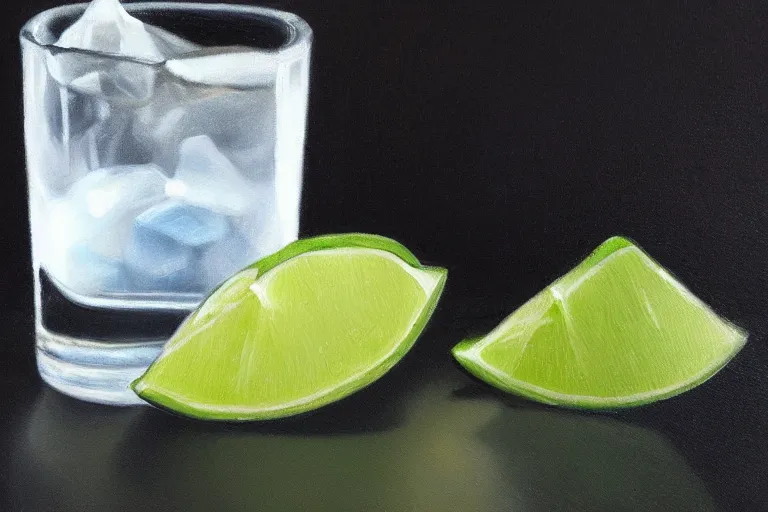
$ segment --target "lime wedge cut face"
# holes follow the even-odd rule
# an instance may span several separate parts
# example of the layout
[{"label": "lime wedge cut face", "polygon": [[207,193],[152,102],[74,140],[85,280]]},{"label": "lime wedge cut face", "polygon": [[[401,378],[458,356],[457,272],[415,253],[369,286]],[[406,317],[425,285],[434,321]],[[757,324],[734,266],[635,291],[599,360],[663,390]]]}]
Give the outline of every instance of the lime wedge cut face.
[{"label": "lime wedge cut face", "polygon": [[570,407],[606,409],[639,405],[676,395],[705,381],[726,364],[744,346],[746,333],[718,316],[643,251],[626,238],[614,237],[605,242],[578,266],[531,299],[486,336],[460,342],[452,352],[457,361],[475,376],[500,389],[545,403]]},{"label": "lime wedge cut face", "polygon": [[406,248],[389,239],[371,235],[354,234],[317,237],[299,241],[241,271],[215,290],[182,324],[147,372],[132,384],[134,391],[148,402],[184,415],[205,419],[240,421],[278,418],[309,411],[353,393],[386,373],[411,347],[431,316],[446,280],[446,269],[423,266]]}]

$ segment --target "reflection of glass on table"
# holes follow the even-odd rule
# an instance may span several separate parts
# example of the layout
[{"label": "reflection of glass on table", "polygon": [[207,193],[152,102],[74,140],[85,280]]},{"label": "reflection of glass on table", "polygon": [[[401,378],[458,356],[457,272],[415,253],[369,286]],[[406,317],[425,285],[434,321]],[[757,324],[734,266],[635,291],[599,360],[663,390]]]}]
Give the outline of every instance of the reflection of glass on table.
[{"label": "reflection of glass on table", "polygon": [[[144,370],[182,318],[220,282],[243,267],[297,238],[311,31],[304,21],[288,13],[253,7],[155,3],[129,4],[130,18],[115,0],[96,0],[82,18],[84,5],[65,6],[46,11],[27,22],[21,34],[24,69],[25,128],[36,299],[38,362],[42,377],[56,388],[77,397],[110,403],[132,403],[137,401],[126,385]],[[80,42],[99,51],[67,48]],[[103,11],[118,8],[121,13],[110,19]]]}]

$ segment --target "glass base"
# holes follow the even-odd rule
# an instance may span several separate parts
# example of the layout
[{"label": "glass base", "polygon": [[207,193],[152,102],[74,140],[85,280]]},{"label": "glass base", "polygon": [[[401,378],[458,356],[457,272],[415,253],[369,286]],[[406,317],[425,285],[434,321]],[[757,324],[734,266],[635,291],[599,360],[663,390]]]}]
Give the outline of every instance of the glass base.
[{"label": "glass base", "polygon": [[40,375],[45,382],[62,393],[82,400],[105,404],[123,406],[145,404],[130,388],[130,383],[141,375],[160,353],[166,340],[156,340],[117,344],[80,339],[51,333],[38,326],[37,331],[37,364]]}]

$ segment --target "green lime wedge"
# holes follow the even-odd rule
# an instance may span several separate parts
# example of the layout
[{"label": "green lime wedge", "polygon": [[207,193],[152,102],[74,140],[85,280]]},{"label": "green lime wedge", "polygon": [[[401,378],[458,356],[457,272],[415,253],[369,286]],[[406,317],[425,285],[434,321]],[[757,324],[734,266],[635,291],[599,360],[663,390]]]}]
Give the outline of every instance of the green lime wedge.
[{"label": "green lime wedge", "polygon": [[472,374],[499,389],[549,404],[580,408],[606,409],[641,405],[679,394],[700,384],[716,373],[743,347],[748,334],[718,316],[643,251],[626,238],[614,237],[604,243],[579,265],[523,305],[486,336],[462,341],[451,350],[457,361]]},{"label": "green lime wedge", "polygon": [[183,415],[212,420],[244,421],[278,418],[310,411],[346,396],[375,381],[397,363],[414,344],[434,310],[447,276],[446,269],[423,266],[404,246],[384,237],[361,234],[344,234],[300,240],[242,270],[220,286],[183,323],[145,374],[131,384],[134,390],[144,400]]}]

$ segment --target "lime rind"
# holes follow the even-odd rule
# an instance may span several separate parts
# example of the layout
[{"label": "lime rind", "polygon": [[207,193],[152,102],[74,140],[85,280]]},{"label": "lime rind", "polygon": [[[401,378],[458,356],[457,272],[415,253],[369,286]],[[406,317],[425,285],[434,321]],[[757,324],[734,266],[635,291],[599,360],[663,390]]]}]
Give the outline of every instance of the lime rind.
[{"label": "lime rind", "polygon": [[275,267],[292,258],[309,252],[327,249],[346,248],[356,248],[376,249],[392,253],[414,268],[424,268],[414,254],[401,244],[391,239],[378,235],[359,233],[338,234],[324,235],[295,241],[278,251],[254,263],[246,268],[258,269],[259,273],[263,274]]},{"label": "lime rind", "polygon": [[625,236],[613,236],[602,243],[588,256],[583,260],[579,266],[588,269],[599,263],[612,254],[622,249],[630,247],[637,247],[637,245],[629,238]]},{"label": "lime rind", "polygon": [[[543,403],[570,408],[602,410],[639,406],[675,396],[698,386],[708,380],[736,356],[746,343],[748,335],[745,331],[720,317],[662,267],[626,237],[613,237],[602,244],[573,270],[554,282],[510,315],[496,328],[486,335],[463,340],[453,348],[451,352],[456,361],[472,375],[501,390]],[[528,329],[529,337],[537,326],[552,322],[551,313],[555,307],[560,314],[564,329],[568,332],[568,316],[566,304],[569,293],[595,273],[612,258],[628,251],[642,255],[649,267],[666,282],[674,287],[682,298],[701,310],[707,311],[713,320],[721,323],[725,334],[720,341],[725,349],[714,357],[697,372],[671,385],[637,393],[618,396],[598,396],[563,393],[519,379],[485,361],[481,353],[487,346]],[[526,348],[516,357],[521,358]]]},{"label": "lime rind", "polygon": [[[220,406],[194,403],[182,396],[154,385],[148,385],[145,377],[151,373],[158,360],[151,365],[144,375],[131,384],[132,389],[143,399],[151,404],[184,416],[207,420],[238,421],[271,420],[306,413],[343,398],[371,384],[390,370],[412,347],[434,312],[447,280],[447,269],[423,266],[415,256],[402,245],[379,235],[356,234],[329,235],[297,241],[274,254],[263,259],[246,268],[241,272],[252,272],[254,277],[259,276],[263,278],[270,270],[291,259],[310,252],[331,249],[358,248],[385,251],[415,271],[408,272],[419,281],[427,293],[427,297],[414,322],[407,333],[387,356],[365,371],[353,376],[332,389],[326,389],[320,394],[279,407],[259,408]],[[232,288],[236,275],[210,294],[209,298],[218,293],[229,294],[235,299],[249,287]],[[215,317],[218,308],[211,308],[206,312],[204,302],[184,323],[191,322],[197,316],[203,314]],[[173,338],[163,355],[173,348]]]},{"label": "lime rind", "polygon": [[601,244],[580,263],[573,269],[550,285],[548,288],[559,287],[569,287],[574,283],[578,282],[582,277],[608,258],[623,249],[631,247],[638,248],[628,237],[622,236],[615,236],[610,238]]}]

